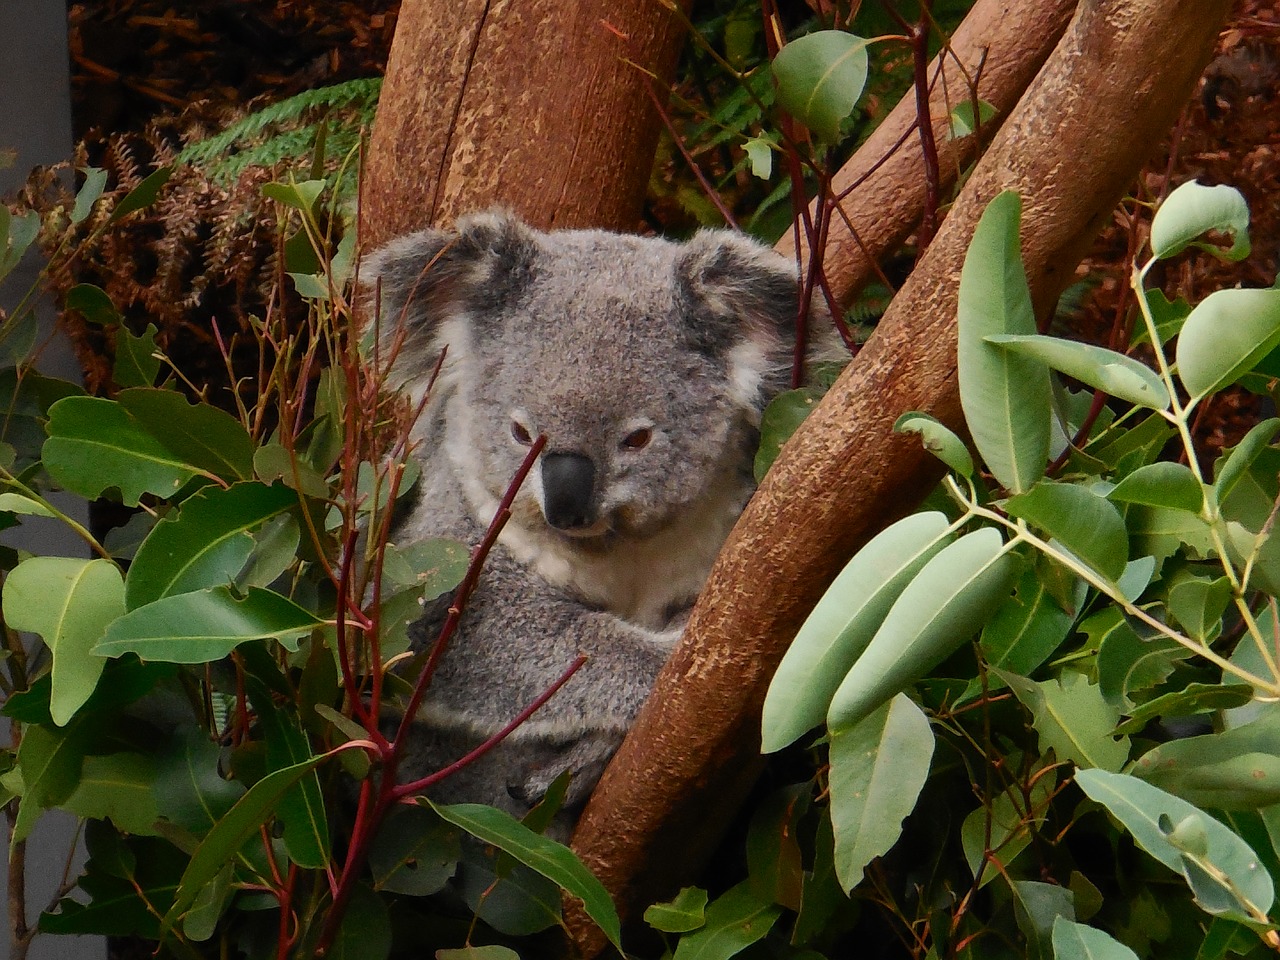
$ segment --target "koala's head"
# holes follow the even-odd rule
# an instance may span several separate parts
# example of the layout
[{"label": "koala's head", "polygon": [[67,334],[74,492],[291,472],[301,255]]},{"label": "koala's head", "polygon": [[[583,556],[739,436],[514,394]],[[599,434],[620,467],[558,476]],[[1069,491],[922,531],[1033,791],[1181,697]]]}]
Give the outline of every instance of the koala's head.
[{"label": "koala's head", "polygon": [[527,526],[545,525],[584,544],[599,538],[648,536],[706,498],[725,478],[750,469],[750,450],[765,402],[786,386],[797,300],[794,266],[767,248],[729,231],[703,231],[686,243],[592,231],[537,232],[505,212],[489,212],[463,218],[455,231],[429,230],[403,237],[382,249],[361,269],[367,284],[380,283],[383,343],[404,336],[395,367],[396,378],[410,389],[424,386],[445,346],[448,360],[441,383],[450,438],[474,460],[475,478],[493,499],[499,498],[537,435],[547,436],[545,448],[513,509],[513,520]]}]

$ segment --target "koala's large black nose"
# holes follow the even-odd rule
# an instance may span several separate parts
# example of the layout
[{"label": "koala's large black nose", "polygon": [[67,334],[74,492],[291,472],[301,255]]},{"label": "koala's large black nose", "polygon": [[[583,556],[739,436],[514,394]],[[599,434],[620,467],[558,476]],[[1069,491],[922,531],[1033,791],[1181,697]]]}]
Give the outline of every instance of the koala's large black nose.
[{"label": "koala's large black nose", "polygon": [[592,498],[596,471],[593,462],[583,455],[571,453],[551,453],[543,455],[541,471],[546,521],[554,528],[568,530],[589,526],[596,518]]}]

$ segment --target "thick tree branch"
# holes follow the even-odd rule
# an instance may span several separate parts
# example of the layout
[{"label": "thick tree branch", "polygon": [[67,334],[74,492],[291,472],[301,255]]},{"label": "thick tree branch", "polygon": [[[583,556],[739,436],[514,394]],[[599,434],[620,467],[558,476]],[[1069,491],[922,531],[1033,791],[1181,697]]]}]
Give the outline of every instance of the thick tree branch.
[{"label": "thick tree branch", "polygon": [[489,0],[404,0],[366,162],[361,214],[363,244],[368,250],[393,237],[433,223],[446,222],[471,209],[501,202],[538,227],[594,226],[633,230],[638,224],[660,126],[642,69],[652,71],[664,88],[672,73],[685,35],[679,19],[654,0],[530,0],[519,3],[494,3]]},{"label": "thick tree branch", "polygon": [[[1084,0],[1070,27],[981,160],[913,275],[896,297],[871,341],[789,444],[737,525],[695,609],[688,631],[583,816],[574,845],[627,912],[672,892],[716,840],[758,767],[759,709],[772,672],[805,615],[851,553],[885,524],[912,507],[937,478],[939,470],[915,438],[893,435],[894,418],[907,409],[926,410],[954,427],[960,420],[955,375],[954,319],[960,267],[978,215],[1000,189],[1017,188],[1024,197],[1024,255],[1036,302],[1043,311],[1064,287],[1096,228],[1110,212],[1184,103],[1210,54],[1228,7],[1227,0]],[[577,923],[578,946],[589,955],[602,946],[588,924]],[[987,70],[996,67],[1000,54],[991,52]],[[883,210],[899,210],[900,202],[884,201]]]}]

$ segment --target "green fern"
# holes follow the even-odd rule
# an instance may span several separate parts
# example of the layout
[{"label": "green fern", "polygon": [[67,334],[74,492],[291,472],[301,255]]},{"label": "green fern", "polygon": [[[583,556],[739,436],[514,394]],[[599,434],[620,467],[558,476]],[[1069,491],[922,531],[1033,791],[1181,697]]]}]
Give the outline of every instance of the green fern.
[{"label": "green fern", "polygon": [[[252,113],[215,135],[187,146],[177,157],[177,162],[190,164],[202,170],[212,182],[231,183],[246,169],[253,166],[269,167],[312,159],[320,144],[323,149],[319,159],[326,170],[347,156],[357,145],[362,132],[372,121],[382,83],[381,78],[365,78],[306,91]],[[340,191],[353,185],[354,177],[346,175],[338,186]]]}]

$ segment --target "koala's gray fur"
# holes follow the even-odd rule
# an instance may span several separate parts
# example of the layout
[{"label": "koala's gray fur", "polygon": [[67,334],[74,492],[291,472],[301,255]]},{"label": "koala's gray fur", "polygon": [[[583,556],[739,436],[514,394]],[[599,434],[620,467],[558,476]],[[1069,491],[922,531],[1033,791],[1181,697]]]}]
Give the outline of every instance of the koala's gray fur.
[{"label": "koala's gray fur", "polygon": [[[795,267],[765,247],[728,231],[705,231],[683,244],[593,230],[539,232],[503,212],[466,216],[454,231],[428,230],[400,238],[379,251],[361,268],[367,285],[381,280],[383,343],[403,324],[405,340],[392,373],[405,390],[420,398],[443,347],[448,356],[415,432],[423,472],[416,505],[393,539],[401,543],[442,536],[477,543],[535,436],[546,434],[546,447],[517,497],[511,515],[416,720],[410,776],[419,776],[452,762],[493,734],[552,684],[581,652],[590,660],[534,717],[485,758],[442,783],[434,795],[445,802],[479,800],[523,814],[565,768],[574,771],[565,810],[580,808],[647,695],[721,544],[752,491],[751,467],[760,415],[766,400],[785,387],[796,307]],[[417,644],[431,643],[440,619],[428,616],[418,626]]]}]

